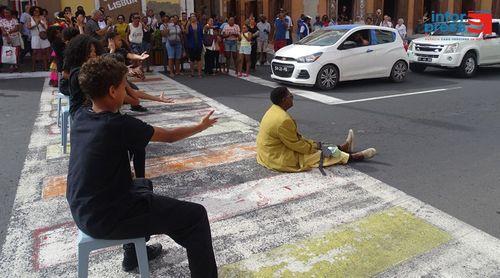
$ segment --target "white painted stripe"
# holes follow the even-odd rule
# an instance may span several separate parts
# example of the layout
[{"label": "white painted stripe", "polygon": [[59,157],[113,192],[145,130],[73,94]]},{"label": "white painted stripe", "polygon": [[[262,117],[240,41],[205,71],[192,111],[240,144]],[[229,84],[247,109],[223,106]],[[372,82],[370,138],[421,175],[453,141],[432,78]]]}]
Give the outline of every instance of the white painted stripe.
[{"label": "white painted stripe", "polygon": [[[289,91],[294,94],[299,96],[319,102],[330,105],[335,105],[371,101],[383,99],[402,97],[423,94],[435,93],[440,92],[448,92],[454,90],[460,89],[463,87],[451,87],[449,88],[444,88],[421,91],[390,95],[375,97],[353,100],[345,100],[338,98],[331,97],[326,95],[307,90],[296,89],[294,88],[289,88]],[[271,81],[267,80],[254,76],[250,76],[248,77],[242,77],[243,80],[249,81],[258,84],[274,88],[282,85],[276,82]],[[231,76],[237,77],[235,71],[231,70],[230,73]]]},{"label": "white painted stripe", "polygon": [[402,97],[416,95],[433,93],[444,92],[450,92],[454,90],[460,89],[463,87],[452,87],[450,88],[445,88],[435,89],[423,91],[413,92],[398,94],[397,94],[375,97],[360,99],[355,100],[341,101],[335,103],[331,103],[330,105],[334,105],[345,104],[361,102],[371,101],[383,99]]},{"label": "white painted stripe", "polygon": [[268,178],[248,182],[234,186],[212,190],[198,195],[186,198],[189,201],[203,204],[207,209],[209,217],[212,221],[216,221],[233,217],[246,212],[302,198],[331,187],[342,187],[347,183],[346,179],[336,177],[331,173],[327,176],[322,176],[319,172],[302,173],[284,174]]},{"label": "white painted stripe", "polygon": [[[342,99],[332,97],[322,94],[307,90],[298,89],[292,88],[288,88],[290,92],[296,95],[312,100],[326,104],[332,104],[343,101]],[[275,88],[283,85],[276,82],[267,80],[254,76],[247,77],[243,77],[240,79],[252,82],[257,84],[262,85],[273,88]],[[237,78],[235,71],[231,70],[230,75]]]}]

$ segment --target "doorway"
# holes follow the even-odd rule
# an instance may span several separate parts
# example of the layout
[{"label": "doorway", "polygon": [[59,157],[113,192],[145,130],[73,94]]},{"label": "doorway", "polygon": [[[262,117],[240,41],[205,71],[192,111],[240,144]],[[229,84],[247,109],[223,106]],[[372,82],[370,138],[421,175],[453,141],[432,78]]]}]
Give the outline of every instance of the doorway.
[{"label": "doorway", "polygon": [[475,3],[474,1],[462,1],[462,13],[463,13],[467,14],[470,11],[474,11],[476,10]]},{"label": "doorway", "polygon": [[[336,19],[340,23],[345,23],[345,24],[349,23],[349,21],[353,20],[353,13],[352,0],[338,0],[338,5]],[[345,11],[344,9],[345,6]]]},{"label": "doorway", "polygon": [[251,16],[255,17],[253,18],[258,18],[259,14],[257,2],[257,0],[254,0],[250,1],[246,1],[245,4],[245,17],[247,18]]},{"label": "doorway", "polygon": [[235,17],[239,15],[237,8],[238,4],[238,1],[236,0],[230,0],[228,4],[227,17]]},{"label": "doorway", "polygon": [[394,23],[395,19],[396,21],[398,16],[397,13],[397,2],[399,1],[384,1],[384,3],[383,14],[389,16]]},{"label": "doorway", "polygon": [[269,3],[269,20],[272,19],[276,18],[277,15],[280,8],[284,8],[285,1],[283,0],[270,0]]}]

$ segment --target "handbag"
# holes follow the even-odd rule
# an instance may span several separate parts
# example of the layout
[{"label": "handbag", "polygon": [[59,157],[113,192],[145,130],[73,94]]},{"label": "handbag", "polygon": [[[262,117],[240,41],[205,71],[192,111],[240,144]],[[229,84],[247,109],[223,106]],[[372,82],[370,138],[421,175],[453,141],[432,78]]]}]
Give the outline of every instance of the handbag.
[{"label": "handbag", "polygon": [[2,46],[1,51],[1,63],[8,64],[17,64],[17,58],[16,51],[16,47],[8,46]]},{"label": "handbag", "polygon": [[38,23],[37,26],[37,30],[39,31],[39,35],[40,39],[45,40],[48,38],[47,33],[46,31],[40,31],[39,26],[38,28]]}]

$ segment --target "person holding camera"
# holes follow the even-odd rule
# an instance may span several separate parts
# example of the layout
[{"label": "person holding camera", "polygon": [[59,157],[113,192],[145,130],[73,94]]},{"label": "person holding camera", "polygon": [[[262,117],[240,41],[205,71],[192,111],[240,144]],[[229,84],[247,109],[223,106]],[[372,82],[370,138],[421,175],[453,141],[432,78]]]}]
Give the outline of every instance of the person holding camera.
[{"label": "person holding camera", "polygon": [[260,53],[259,57],[259,61],[256,65],[270,65],[267,61],[267,50],[269,42],[269,36],[271,29],[270,23],[268,22],[266,17],[263,15],[261,15],[260,20],[257,24],[257,27],[259,31],[258,33],[257,42],[257,52]]}]

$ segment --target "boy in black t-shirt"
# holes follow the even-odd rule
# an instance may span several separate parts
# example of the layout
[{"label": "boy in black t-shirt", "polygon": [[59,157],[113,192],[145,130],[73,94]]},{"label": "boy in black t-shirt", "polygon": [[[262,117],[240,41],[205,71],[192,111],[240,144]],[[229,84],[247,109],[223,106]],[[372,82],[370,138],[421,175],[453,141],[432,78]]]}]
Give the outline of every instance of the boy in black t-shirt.
[{"label": "boy in black t-shirt", "polygon": [[[139,120],[119,112],[126,94],[126,66],[110,57],[99,57],[88,60],[81,68],[78,77],[82,91],[91,98],[92,106],[76,106],[71,128],[72,148],[68,170],[67,199],[74,219],[79,229],[94,238],[109,239],[117,239],[145,237],[156,234],[166,234],[179,244],[187,249],[188,260],[192,277],[217,277],[217,271],[208,219],[205,208],[201,205],[154,194],[151,181],[144,179],[132,180],[128,152],[144,148],[150,141],[165,142],[175,142],[191,136],[208,128],[217,122],[217,118],[210,118],[214,111],[209,112],[197,125],[168,129],[151,126]],[[126,272],[137,268],[134,246],[124,245],[125,252],[122,267]],[[161,254],[161,245],[148,246],[148,258],[153,259]]]}]

